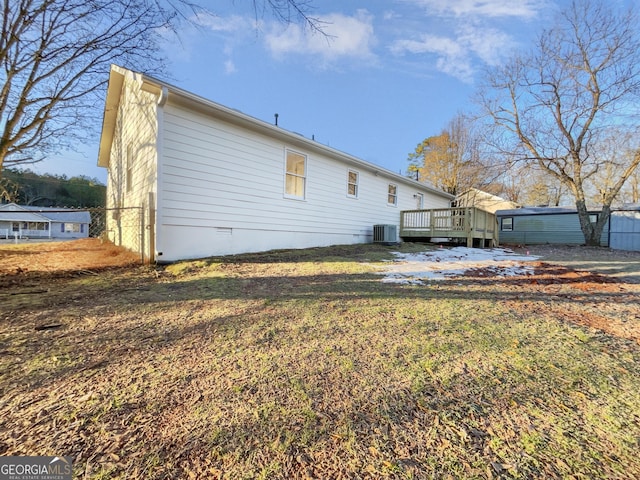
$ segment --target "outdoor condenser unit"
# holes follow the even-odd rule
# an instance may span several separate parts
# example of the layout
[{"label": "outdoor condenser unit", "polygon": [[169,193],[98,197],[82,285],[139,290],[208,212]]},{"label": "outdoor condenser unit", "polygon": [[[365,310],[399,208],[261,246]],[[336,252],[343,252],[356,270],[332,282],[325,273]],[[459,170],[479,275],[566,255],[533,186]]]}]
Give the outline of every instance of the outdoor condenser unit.
[{"label": "outdoor condenser unit", "polygon": [[397,242],[397,225],[373,225],[373,243],[387,243],[389,244]]}]

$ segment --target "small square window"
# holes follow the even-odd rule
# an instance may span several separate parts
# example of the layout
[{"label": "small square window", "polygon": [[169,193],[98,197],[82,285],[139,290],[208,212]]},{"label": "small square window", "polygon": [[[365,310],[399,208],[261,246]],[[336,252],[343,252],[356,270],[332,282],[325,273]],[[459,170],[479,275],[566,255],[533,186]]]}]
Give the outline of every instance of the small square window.
[{"label": "small square window", "polygon": [[397,205],[397,186],[393,184],[389,184],[388,187],[388,204],[391,205]]},{"label": "small square window", "polygon": [[513,231],[513,217],[505,217],[501,219],[501,231]]}]

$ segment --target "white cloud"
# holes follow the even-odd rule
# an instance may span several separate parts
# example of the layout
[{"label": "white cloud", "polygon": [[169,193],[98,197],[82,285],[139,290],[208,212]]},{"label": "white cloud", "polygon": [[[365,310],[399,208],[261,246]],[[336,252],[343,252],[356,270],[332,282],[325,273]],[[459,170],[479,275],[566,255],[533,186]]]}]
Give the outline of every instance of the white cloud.
[{"label": "white cloud", "polygon": [[509,35],[499,30],[491,28],[487,29],[473,27],[469,25],[461,28],[458,39],[459,44],[487,64],[492,65],[498,64],[505,55],[509,54],[516,45],[516,41]]},{"label": "white cloud", "polygon": [[246,17],[236,15],[232,15],[224,17],[212,14],[201,13],[196,15],[192,19],[196,24],[213,32],[228,33],[245,33],[247,30],[252,31],[257,28],[255,21],[250,20]]},{"label": "white cloud", "polygon": [[496,65],[516,47],[518,41],[506,32],[522,21],[528,22],[534,18],[545,5],[546,0],[408,0],[424,10],[424,23],[420,32],[410,36],[410,30],[401,34],[390,46],[391,52],[400,55],[413,55],[418,56],[419,61],[431,61],[437,70],[470,83],[479,64]]},{"label": "white cloud", "polygon": [[392,21],[396,19],[401,17],[402,16],[398,13],[392,10],[388,10],[383,13],[383,19],[386,21]]},{"label": "white cloud", "polygon": [[424,34],[415,40],[399,40],[394,43],[391,48],[392,52],[398,54],[408,53],[417,54],[433,54],[436,59],[436,68],[440,71],[466,82],[470,81],[473,71],[470,57],[461,43],[452,39],[428,34]]},{"label": "white cloud", "polygon": [[226,74],[232,74],[236,72],[237,70],[233,60],[229,59],[227,59],[224,64]]},{"label": "white cloud", "polygon": [[508,17],[531,18],[535,17],[537,13],[547,2],[543,0],[411,0],[414,4],[426,7],[429,11],[443,15],[466,16],[499,17]]},{"label": "white cloud", "polygon": [[372,49],[376,41],[373,26],[373,17],[365,10],[358,10],[354,16],[349,16],[337,13],[322,16],[318,19],[324,23],[323,34],[307,30],[296,24],[289,25],[284,31],[275,32],[275,26],[271,33],[267,34],[265,39],[267,47],[272,54],[278,58],[291,54],[303,55],[316,57],[321,65],[326,67],[340,59],[346,58],[370,61],[376,59]]}]

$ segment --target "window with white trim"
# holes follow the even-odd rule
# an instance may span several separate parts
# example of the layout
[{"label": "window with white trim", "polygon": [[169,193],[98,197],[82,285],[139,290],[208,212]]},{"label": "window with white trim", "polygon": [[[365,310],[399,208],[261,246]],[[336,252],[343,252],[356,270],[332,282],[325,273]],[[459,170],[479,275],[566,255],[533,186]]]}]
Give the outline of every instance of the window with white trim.
[{"label": "window with white trim", "polygon": [[356,171],[348,170],[347,181],[347,194],[349,197],[356,198],[358,197],[358,191],[359,173]]},{"label": "window with white trim", "polygon": [[387,203],[390,205],[397,205],[397,185],[393,184],[389,184],[388,187],[388,199]]},{"label": "window with white trim", "polygon": [[513,217],[504,217],[502,218],[501,219],[501,231],[513,231]]},{"label": "window with white trim", "polygon": [[286,155],[285,191],[285,195],[292,198],[305,199],[306,175],[306,163],[307,157],[304,155],[293,151],[287,150]]},{"label": "window with white trim", "polygon": [[81,231],[81,224],[75,223],[65,223],[61,224],[61,231],[67,233],[80,233]]}]

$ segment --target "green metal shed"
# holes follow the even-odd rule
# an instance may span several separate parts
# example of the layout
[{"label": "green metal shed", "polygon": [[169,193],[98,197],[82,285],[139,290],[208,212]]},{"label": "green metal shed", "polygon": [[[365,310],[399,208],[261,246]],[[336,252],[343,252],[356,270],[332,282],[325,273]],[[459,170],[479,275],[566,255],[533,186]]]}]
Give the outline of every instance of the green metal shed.
[{"label": "green metal shed", "polygon": [[[496,214],[499,227],[500,244],[554,244],[583,245],[585,241],[580,225],[576,209],[561,207],[528,207],[518,209],[498,210]],[[600,246],[609,246],[609,225],[607,221],[602,233]],[[601,213],[598,211],[589,211],[593,222],[597,221],[597,216]]]}]

